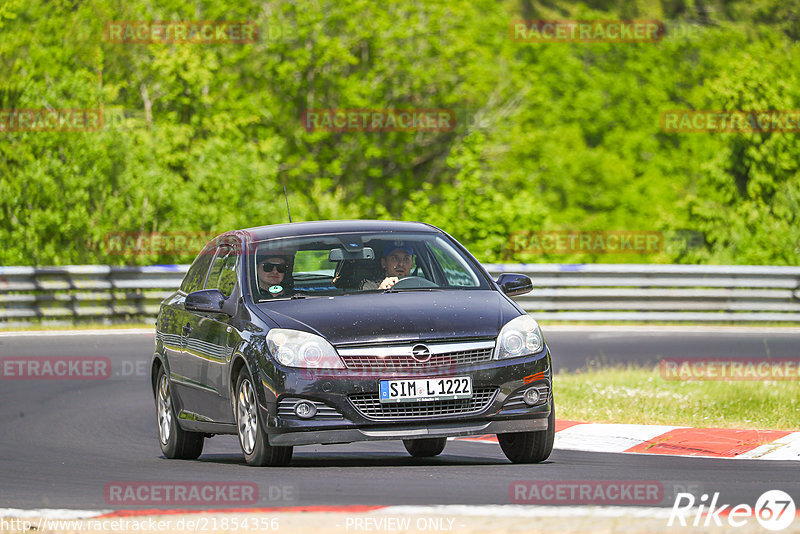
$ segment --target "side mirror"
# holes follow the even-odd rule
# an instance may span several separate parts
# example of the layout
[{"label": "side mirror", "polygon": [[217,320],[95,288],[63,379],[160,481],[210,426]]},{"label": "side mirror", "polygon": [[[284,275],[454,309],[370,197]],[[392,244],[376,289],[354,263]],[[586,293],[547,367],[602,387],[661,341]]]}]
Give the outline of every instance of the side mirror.
[{"label": "side mirror", "polygon": [[515,296],[524,294],[532,291],[533,287],[531,279],[525,275],[513,273],[502,273],[496,281],[496,282],[504,293],[509,296]]},{"label": "side mirror", "polygon": [[219,289],[207,289],[193,292],[187,295],[184,306],[187,311],[218,313],[223,313],[223,308],[226,298]]}]

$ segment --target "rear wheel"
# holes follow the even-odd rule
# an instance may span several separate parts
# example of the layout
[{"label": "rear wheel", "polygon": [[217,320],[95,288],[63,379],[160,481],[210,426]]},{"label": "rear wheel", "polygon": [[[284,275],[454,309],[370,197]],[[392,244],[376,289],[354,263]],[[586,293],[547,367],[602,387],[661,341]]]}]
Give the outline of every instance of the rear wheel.
[{"label": "rear wheel", "polygon": [[270,446],[268,440],[264,424],[259,414],[257,399],[252,379],[246,369],[242,369],[237,380],[236,393],[236,421],[240,443],[246,462],[253,466],[284,466],[290,463],[293,450],[292,446]]},{"label": "rear wheel", "polygon": [[157,374],[155,400],[156,404],[160,446],[163,453],[168,459],[196,459],[201,455],[204,443],[204,434],[186,431],[180,428],[172,401],[171,386],[163,366]]},{"label": "rear wheel", "polygon": [[497,438],[504,453],[511,462],[516,463],[538,463],[547,459],[552,452],[555,432],[555,426],[554,403],[548,418],[548,426],[547,430],[540,431],[498,434]]},{"label": "rear wheel", "polygon": [[403,440],[404,445],[409,454],[414,457],[432,457],[440,454],[446,446],[447,438],[426,438],[424,439]]}]

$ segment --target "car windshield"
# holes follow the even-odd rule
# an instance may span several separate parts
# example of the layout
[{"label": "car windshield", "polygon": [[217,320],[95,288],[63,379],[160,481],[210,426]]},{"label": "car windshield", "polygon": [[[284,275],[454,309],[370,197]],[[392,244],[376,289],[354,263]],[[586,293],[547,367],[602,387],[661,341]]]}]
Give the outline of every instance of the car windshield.
[{"label": "car windshield", "polygon": [[472,259],[467,257],[446,237],[436,233],[346,233],[266,240],[254,244],[255,253],[248,257],[250,288],[256,302],[282,298],[300,298],[312,296],[329,296],[369,292],[394,292],[489,288],[486,278],[475,266]]}]

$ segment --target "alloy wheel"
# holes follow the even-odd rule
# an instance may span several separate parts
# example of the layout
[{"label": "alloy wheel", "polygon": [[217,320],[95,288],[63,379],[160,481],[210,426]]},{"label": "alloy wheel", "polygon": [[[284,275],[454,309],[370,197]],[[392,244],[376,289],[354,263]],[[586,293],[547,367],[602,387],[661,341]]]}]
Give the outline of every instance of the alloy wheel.
[{"label": "alloy wheel", "polygon": [[161,443],[166,445],[170,439],[172,422],[172,412],[170,388],[169,382],[165,373],[159,382],[158,393],[158,419],[159,435]]},{"label": "alloy wheel", "polygon": [[250,380],[246,379],[242,381],[238,396],[237,407],[237,412],[238,432],[241,444],[243,449],[246,454],[251,454],[254,450],[258,428],[255,395]]}]

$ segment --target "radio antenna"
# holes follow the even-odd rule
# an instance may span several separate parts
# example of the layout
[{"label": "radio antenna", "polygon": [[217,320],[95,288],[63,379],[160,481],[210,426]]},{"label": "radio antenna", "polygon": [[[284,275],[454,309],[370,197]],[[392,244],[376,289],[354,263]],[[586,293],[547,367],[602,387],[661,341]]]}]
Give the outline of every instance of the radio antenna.
[{"label": "radio antenna", "polygon": [[288,200],[288,196],[285,185],[283,187],[286,201],[286,205],[289,218],[289,222],[291,223],[292,221]]}]

